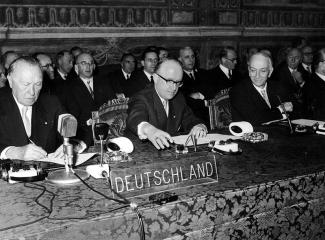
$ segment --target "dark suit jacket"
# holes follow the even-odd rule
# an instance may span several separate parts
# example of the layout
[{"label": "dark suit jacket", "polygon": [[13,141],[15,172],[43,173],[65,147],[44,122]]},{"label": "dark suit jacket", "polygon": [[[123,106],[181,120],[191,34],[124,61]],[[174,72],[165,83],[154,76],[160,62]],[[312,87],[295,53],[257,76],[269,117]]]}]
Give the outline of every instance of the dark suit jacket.
[{"label": "dark suit jacket", "polygon": [[187,73],[183,72],[183,76],[182,81],[183,81],[183,85],[179,90],[185,97],[187,105],[189,106],[197,117],[203,120],[205,124],[209,124],[209,116],[208,109],[209,108],[205,107],[204,100],[198,99],[194,99],[188,96],[193,93],[198,92],[199,92],[205,96],[205,98],[209,91],[209,88],[207,80],[207,71],[203,69],[195,69],[194,72],[194,81]]},{"label": "dark suit jacket", "polygon": [[109,79],[115,93],[123,93],[126,97],[130,97],[132,96],[134,91],[132,82],[134,78],[133,79],[133,74],[130,75],[130,79],[125,79],[124,75],[121,69],[120,69],[116,71],[115,71],[109,75]]},{"label": "dark suit jacket", "polygon": [[208,87],[209,85],[208,92],[206,98],[209,99],[213,99],[217,93],[219,93],[221,90],[229,88],[233,86],[237,83],[241,81],[241,77],[240,73],[236,70],[232,70],[232,77],[230,80],[221,69],[219,65],[218,66],[208,71],[208,83],[209,81]]},{"label": "dark suit jacket", "polygon": [[306,113],[306,87],[305,89],[306,84],[301,87],[298,85],[292,76],[290,71],[286,62],[283,62],[275,68],[270,80],[273,81],[277,82],[282,85],[283,88],[290,100],[294,105],[295,112],[295,116],[293,117],[298,118],[305,117]]},{"label": "dark suit jacket", "polygon": [[131,80],[128,89],[129,87],[130,91],[129,96],[133,96],[136,93],[144,89],[153,85],[153,82],[150,81],[144,72],[143,68],[139,70],[135,71],[130,80]]},{"label": "dark suit jacket", "polygon": [[80,78],[70,81],[66,90],[67,95],[66,97],[67,101],[66,103],[67,111],[76,117],[78,121],[78,126],[77,137],[85,142],[89,146],[92,142],[92,134],[91,127],[87,126],[86,122],[92,117],[91,112],[94,111],[98,111],[99,107],[105,103],[109,100],[117,98],[108,81],[103,79],[100,79],[94,76],[93,81],[93,87],[94,99],[92,98],[90,93],[86,86]]},{"label": "dark suit jacket", "polygon": [[[30,139],[37,145],[41,147],[49,153],[54,152],[61,143],[62,139],[57,131],[57,121],[59,115],[65,112],[56,97],[45,94],[39,96],[38,100],[34,103],[32,113],[32,127]],[[20,114],[19,109],[14,99],[10,88],[3,89],[0,90],[0,152],[9,146],[23,146],[30,143],[24,127],[23,121]]]},{"label": "dark suit jacket", "polygon": [[153,86],[141,91],[133,97],[131,99],[129,103],[128,115],[127,120],[127,128],[137,135],[137,127],[140,123],[144,121],[148,122],[159,129],[167,132],[172,135],[176,135],[178,131],[179,132],[183,131],[187,132],[194,126],[197,124],[202,123],[199,119],[195,117],[189,107],[186,105],[185,100],[182,94],[178,93],[173,99],[169,101],[169,112],[168,119],[164,109],[164,108],[160,99],[156,91]]},{"label": "dark suit jacket", "polygon": [[318,120],[325,121],[325,81],[320,78],[315,72],[313,75],[312,73],[311,81],[309,81],[306,85],[307,99],[307,103],[309,115],[308,117],[312,119]]},{"label": "dark suit jacket", "polygon": [[259,125],[262,123],[282,118],[282,115],[277,107],[281,104],[276,96],[280,95],[282,101],[286,101],[283,95],[282,97],[281,89],[273,82],[268,82],[267,87],[267,91],[268,97],[271,105],[271,109],[259,93],[254,87],[250,79],[245,79],[238,84],[231,88],[230,93],[230,97],[232,116],[232,121],[247,121],[254,125]]}]

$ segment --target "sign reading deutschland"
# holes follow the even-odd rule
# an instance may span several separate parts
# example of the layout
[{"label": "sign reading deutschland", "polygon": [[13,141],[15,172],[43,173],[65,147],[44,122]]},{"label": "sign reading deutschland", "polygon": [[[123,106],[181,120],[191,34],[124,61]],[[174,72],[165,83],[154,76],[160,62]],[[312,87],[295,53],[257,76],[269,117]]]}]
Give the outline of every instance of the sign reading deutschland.
[{"label": "sign reading deutschland", "polygon": [[164,161],[163,159],[157,163],[156,162],[139,167],[135,166],[120,170],[112,169],[110,178],[112,186],[118,193],[143,192],[143,190],[147,190],[146,192],[154,193],[154,189],[162,190],[156,187],[163,186],[168,189],[212,182],[218,181],[218,174],[216,160],[214,155],[199,156],[180,159],[176,159],[173,161]]}]

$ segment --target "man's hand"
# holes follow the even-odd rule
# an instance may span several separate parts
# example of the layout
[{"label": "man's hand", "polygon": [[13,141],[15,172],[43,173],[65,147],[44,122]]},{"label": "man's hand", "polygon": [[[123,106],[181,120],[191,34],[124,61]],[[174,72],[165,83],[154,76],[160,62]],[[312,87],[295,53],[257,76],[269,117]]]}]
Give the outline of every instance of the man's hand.
[{"label": "man's hand", "polygon": [[12,159],[16,159],[28,161],[35,160],[39,160],[46,157],[47,155],[46,151],[41,148],[42,147],[37,146],[34,144],[30,144],[20,147],[11,147],[7,150],[6,154],[7,158]]},{"label": "man's hand", "polygon": [[282,106],[281,104],[280,107],[284,113],[283,108],[284,106],[285,111],[288,112],[292,112],[293,110],[293,104],[290,102],[284,102]]},{"label": "man's hand", "polygon": [[194,92],[196,93],[191,93],[189,96],[194,99],[199,99],[203,100],[206,98],[203,96],[204,95],[199,92]]},{"label": "man's hand", "polygon": [[166,132],[163,131],[155,127],[148,123],[143,127],[143,132],[146,136],[152,143],[157,149],[163,149],[166,147],[168,148],[173,141],[172,137]]},{"label": "man's hand", "polygon": [[63,158],[64,156],[63,147],[63,143],[61,146],[57,148],[57,149],[53,154],[52,156],[56,158]]},{"label": "man's hand", "polygon": [[203,124],[199,124],[197,125],[196,125],[191,129],[190,134],[194,136],[197,139],[201,137],[205,137],[207,134],[207,127]]}]

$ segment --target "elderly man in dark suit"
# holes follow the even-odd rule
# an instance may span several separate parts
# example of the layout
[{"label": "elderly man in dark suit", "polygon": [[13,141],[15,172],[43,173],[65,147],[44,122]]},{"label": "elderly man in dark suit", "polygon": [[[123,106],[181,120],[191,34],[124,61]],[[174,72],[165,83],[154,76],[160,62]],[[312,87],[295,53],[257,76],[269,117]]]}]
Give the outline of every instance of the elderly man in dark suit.
[{"label": "elderly man in dark suit", "polygon": [[306,85],[307,98],[307,102],[309,117],[313,119],[325,121],[325,48],[321,48],[323,49],[318,50],[314,57],[313,64],[316,72],[312,74],[311,81],[307,82]]},{"label": "elderly man in dark suit", "polygon": [[233,86],[241,80],[241,75],[236,69],[237,61],[238,61],[237,57],[237,53],[233,47],[228,46],[222,49],[219,54],[220,64],[216,67],[210,70],[208,74],[209,76],[209,94],[207,94],[207,99],[215,98],[213,97],[222,90],[227,89]]},{"label": "elderly man in dark suit", "polygon": [[129,97],[131,96],[133,91],[134,91],[132,83],[133,79],[132,78],[133,73],[136,67],[136,61],[134,55],[130,53],[126,53],[122,55],[121,62],[121,68],[115,71],[109,75],[109,79],[113,88],[116,93],[123,93],[125,97]]},{"label": "elderly man in dark suit", "polygon": [[186,104],[185,100],[182,94],[177,92],[182,83],[182,79],[183,73],[182,68],[178,62],[174,60],[166,60],[159,65],[154,77],[154,86],[144,89],[133,97],[129,104],[127,123],[127,127],[134,133],[138,135],[140,139],[149,139],[157,149],[162,149],[169,146],[169,144],[172,140],[171,135],[175,135],[180,131],[188,131],[197,138],[206,135],[207,129],[205,125],[200,123],[203,122],[195,117],[190,109]]},{"label": "elderly man in dark suit", "polygon": [[17,159],[24,160],[35,160],[43,158],[47,155],[47,152],[55,152],[55,156],[63,155],[62,147],[59,147],[62,139],[57,132],[57,124],[58,116],[64,112],[57,98],[53,96],[39,94],[42,87],[42,71],[37,60],[30,57],[21,57],[13,62],[8,71],[8,80],[11,88],[5,88],[1,89],[0,98],[0,146],[1,158]]},{"label": "elderly man in dark suit", "polygon": [[245,79],[230,89],[230,96],[232,115],[233,121],[247,121],[254,125],[259,125],[266,122],[283,118],[284,109],[289,112],[293,111],[293,106],[291,102],[284,102],[282,105],[280,101],[286,100],[286,94],[282,91],[283,89],[276,83],[267,81],[271,74],[273,69],[270,57],[262,53],[257,53],[252,55],[248,63],[248,70],[250,79]]},{"label": "elderly man in dark suit", "polygon": [[115,99],[116,96],[108,80],[99,78],[94,74],[95,64],[94,60],[91,54],[87,53],[80,53],[76,59],[75,70],[79,76],[74,80],[69,82],[66,91],[67,95],[66,100],[67,98],[66,105],[68,112],[75,116],[78,121],[78,126],[77,137],[85,142],[88,146],[92,144],[93,141],[90,120],[92,116],[91,112],[98,110],[100,106],[107,102],[108,100]]},{"label": "elderly man in dark suit", "polygon": [[306,79],[304,79],[302,72],[297,68],[301,62],[302,58],[301,50],[297,48],[289,48],[287,51],[286,61],[280,64],[275,68],[273,74],[272,72],[271,80],[280,83],[284,88],[288,95],[292,98],[292,102],[294,103],[295,107],[295,117],[304,117],[305,111],[305,87]]},{"label": "elderly man in dark suit", "polygon": [[207,81],[207,74],[206,76],[207,71],[202,69],[197,69],[195,65],[196,65],[196,58],[193,49],[190,47],[184,47],[179,50],[179,56],[178,60],[179,60],[182,66],[183,70],[183,76],[182,80],[184,85],[179,89],[185,97],[187,103],[197,117],[205,121],[205,123],[209,123],[209,116],[208,109],[205,105],[204,101],[206,98],[206,93],[209,88]]}]

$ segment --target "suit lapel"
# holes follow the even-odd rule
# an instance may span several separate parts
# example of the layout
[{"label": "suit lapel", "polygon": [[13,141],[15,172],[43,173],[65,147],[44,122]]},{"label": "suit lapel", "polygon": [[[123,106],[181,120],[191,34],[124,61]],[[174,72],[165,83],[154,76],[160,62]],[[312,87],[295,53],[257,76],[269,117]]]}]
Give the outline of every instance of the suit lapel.
[{"label": "suit lapel", "polygon": [[167,116],[165,110],[159,97],[155,89],[153,91],[153,100],[155,112],[155,116],[157,116],[158,127],[165,131],[166,131],[167,123]]},{"label": "suit lapel", "polygon": [[[85,96],[88,100],[89,101],[94,101],[94,100],[91,95],[87,87],[84,83],[80,77],[79,79],[78,84],[79,90],[81,94],[81,96],[79,97],[81,97]],[[95,93],[95,81],[93,81],[93,88],[94,96],[96,96]]]},{"label": "suit lapel", "polygon": [[13,133],[15,133],[15,137],[18,141],[18,145],[25,145],[29,142],[20,112],[18,107],[11,93],[8,99],[7,112],[7,120],[3,121],[5,122],[3,123],[7,125],[8,132]]},{"label": "suit lapel", "polygon": [[[53,124],[53,119],[47,119],[47,113],[43,105],[38,101],[33,105],[32,116],[32,130],[31,132],[32,134],[30,138],[38,145],[41,146],[41,143],[46,143],[49,131],[50,126],[54,125]],[[46,146],[42,146],[43,148]]]},{"label": "suit lapel", "polygon": [[265,100],[264,99],[260,94],[255,88],[251,82],[249,85],[249,86],[251,94],[251,99],[252,97],[254,104],[255,102],[257,109],[258,107],[262,108],[266,108],[269,109],[269,107]]}]

